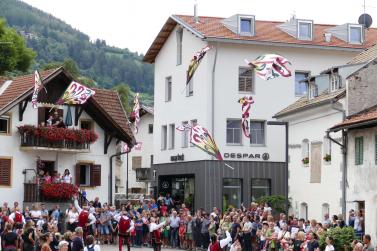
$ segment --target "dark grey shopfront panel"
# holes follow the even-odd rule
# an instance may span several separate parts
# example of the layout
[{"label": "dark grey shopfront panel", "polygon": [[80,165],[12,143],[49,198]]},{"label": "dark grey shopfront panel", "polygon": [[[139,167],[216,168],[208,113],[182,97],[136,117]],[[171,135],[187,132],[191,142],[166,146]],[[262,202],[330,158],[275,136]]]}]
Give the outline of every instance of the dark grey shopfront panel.
[{"label": "dark grey shopfront panel", "polygon": [[234,170],[224,165],[224,162],[206,160],[208,161],[179,162],[175,163],[159,164],[154,165],[154,167],[157,171],[157,177],[169,175],[177,176],[182,175],[193,175],[195,179],[195,208],[203,208],[208,211],[215,207],[222,208],[222,201],[223,179],[226,178],[231,178],[242,179],[242,200],[245,205],[249,205],[251,198],[251,179],[271,179],[271,194],[279,194],[284,195],[285,179],[285,163],[278,162],[234,161],[226,161],[226,163],[234,168]]}]

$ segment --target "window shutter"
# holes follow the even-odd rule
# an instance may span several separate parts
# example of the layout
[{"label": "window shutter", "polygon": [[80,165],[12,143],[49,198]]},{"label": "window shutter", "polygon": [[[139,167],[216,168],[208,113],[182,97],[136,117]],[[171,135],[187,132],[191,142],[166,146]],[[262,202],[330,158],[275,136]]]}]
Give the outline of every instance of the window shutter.
[{"label": "window shutter", "polygon": [[360,164],[363,164],[363,137],[361,137],[360,140]]},{"label": "window shutter", "polygon": [[133,156],[132,159],[132,169],[134,170],[140,168],[141,168],[142,158],[141,156]]},{"label": "window shutter", "polygon": [[0,185],[5,186],[10,186],[11,184],[11,159],[0,159]]},{"label": "window shutter", "polygon": [[95,186],[101,186],[101,165],[91,165],[90,168],[90,186],[94,187]]},{"label": "window shutter", "polygon": [[80,184],[80,164],[76,164],[75,171],[75,183],[78,187]]},{"label": "window shutter", "polygon": [[46,122],[45,119],[45,114],[46,108],[44,107],[38,107],[38,124],[39,126],[42,122]]}]

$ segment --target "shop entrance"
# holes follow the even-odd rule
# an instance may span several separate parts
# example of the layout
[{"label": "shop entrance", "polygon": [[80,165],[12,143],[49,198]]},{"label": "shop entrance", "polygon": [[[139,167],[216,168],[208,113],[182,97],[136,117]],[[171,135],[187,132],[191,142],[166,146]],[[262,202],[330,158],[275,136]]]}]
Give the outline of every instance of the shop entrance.
[{"label": "shop entrance", "polygon": [[170,176],[159,176],[159,193],[165,196],[169,192],[176,206],[180,206],[183,202],[188,208],[193,209],[195,205],[194,203],[195,183],[195,179],[194,175],[174,176],[168,175]]}]

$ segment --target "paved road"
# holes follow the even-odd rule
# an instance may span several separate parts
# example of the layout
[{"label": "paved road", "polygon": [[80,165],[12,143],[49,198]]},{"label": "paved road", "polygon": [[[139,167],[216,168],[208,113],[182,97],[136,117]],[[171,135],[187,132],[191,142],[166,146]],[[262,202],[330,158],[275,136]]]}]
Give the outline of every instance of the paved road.
[{"label": "paved road", "polygon": [[[112,245],[101,245],[101,251],[117,251],[119,250],[118,246]],[[132,246],[131,251],[153,251],[153,249],[151,248],[133,248]],[[169,249],[162,249],[162,251],[179,251],[178,249],[173,249],[167,248]],[[127,251],[127,247],[125,246],[124,245],[122,251]],[[181,251],[183,250],[179,250]]]}]

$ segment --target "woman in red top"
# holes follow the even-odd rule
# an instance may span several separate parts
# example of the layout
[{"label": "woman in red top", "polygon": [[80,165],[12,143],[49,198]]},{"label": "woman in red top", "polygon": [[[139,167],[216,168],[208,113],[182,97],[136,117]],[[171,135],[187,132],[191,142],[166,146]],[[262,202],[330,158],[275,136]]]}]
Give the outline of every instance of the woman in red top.
[{"label": "woman in red top", "polygon": [[178,234],[180,242],[180,247],[181,249],[185,249],[186,245],[185,240],[186,226],[184,221],[183,220],[180,222],[179,231],[178,229]]}]

